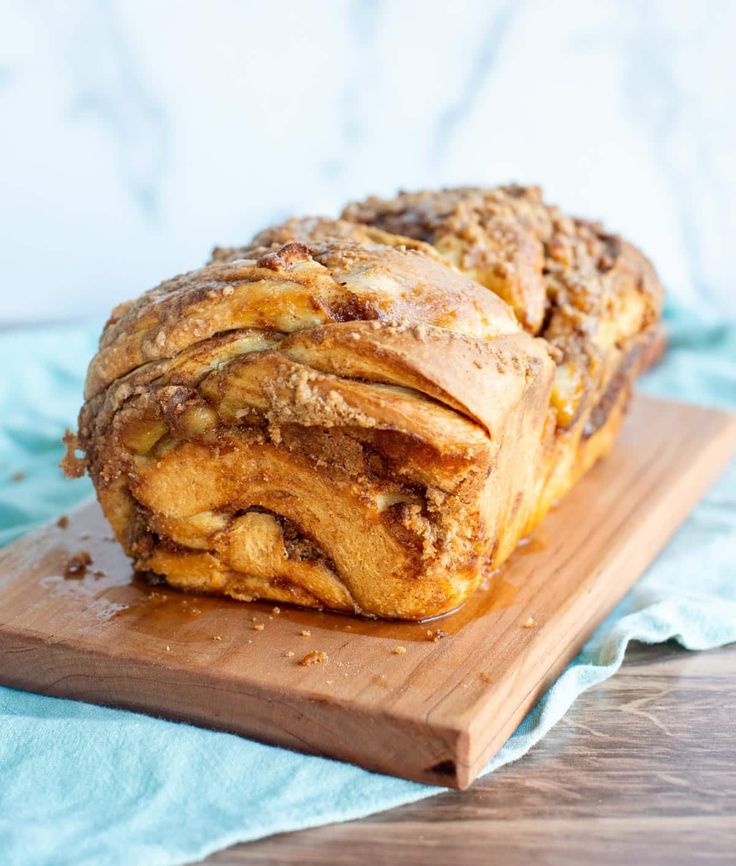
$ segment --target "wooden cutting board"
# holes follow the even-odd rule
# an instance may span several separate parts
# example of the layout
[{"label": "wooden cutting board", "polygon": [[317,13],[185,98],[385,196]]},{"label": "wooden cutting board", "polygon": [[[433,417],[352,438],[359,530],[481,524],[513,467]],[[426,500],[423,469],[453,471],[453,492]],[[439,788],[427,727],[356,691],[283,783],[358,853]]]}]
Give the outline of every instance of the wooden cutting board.
[{"label": "wooden cutting board", "polygon": [[[68,526],[51,524],[9,546],[0,556],[0,682],[23,689],[136,710],[234,732],[302,751],[324,754],[375,770],[441,786],[467,787],[514,730],[534,702],[643,571],[736,451],[736,415],[639,396],[613,454],[592,470],[466,607],[437,621],[422,624],[369,621],[343,615],[183,594],[136,579],[94,501],[69,516]],[[86,550],[93,560],[83,576],[63,576],[70,558]],[[299,663],[311,651],[325,652],[328,660],[304,666]]]}]

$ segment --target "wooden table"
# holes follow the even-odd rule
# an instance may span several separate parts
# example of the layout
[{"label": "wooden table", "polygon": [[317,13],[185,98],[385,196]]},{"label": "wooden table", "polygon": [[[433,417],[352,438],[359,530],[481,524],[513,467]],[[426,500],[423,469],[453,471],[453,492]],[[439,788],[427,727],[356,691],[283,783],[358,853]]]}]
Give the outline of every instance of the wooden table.
[{"label": "wooden table", "polygon": [[208,866],[326,866],[393,866],[400,863],[421,866],[502,866],[559,864],[563,866],[717,864],[736,864],[736,646],[702,653],[687,653],[673,643],[655,647],[631,646],[620,673],[581,697],[557,727],[522,760],[478,781],[466,792],[452,792],[358,821],[273,837],[222,851],[203,861]]}]

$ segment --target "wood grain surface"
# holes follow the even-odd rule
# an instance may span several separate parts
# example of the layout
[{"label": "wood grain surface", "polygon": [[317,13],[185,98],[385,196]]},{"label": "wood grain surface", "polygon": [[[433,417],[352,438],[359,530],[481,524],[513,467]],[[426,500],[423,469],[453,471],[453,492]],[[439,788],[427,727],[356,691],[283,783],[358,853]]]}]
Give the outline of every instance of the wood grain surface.
[{"label": "wood grain surface", "polygon": [[689,866],[736,863],[736,645],[708,652],[690,654],[673,644],[649,647],[633,644],[619,673],[581,697],[555,728],[520,761],[476,781],[468,791],[448,793],[357,821],[272,837],[216,853],[202,863],[211,866],[445,866]]},{"label": "wood grain surface", "polygon": [[[736,449],[736,422],[726,413],[639,397],[628,425],[610,458],[596,466],[545,521],[535,535],[464,609],[433,624],[388,623],[322,613],[181,594],[132,579],[129,565],[93,502],[72,516],[68,525],[47,527],[7,548],[0,559],[0,681],[15,687],[146,711],[233,731],[308,752],[324,753],[380,771],[441,785],[465,787],[505,741],[544,688],[574,654],[587,635],[643,571]],[[91,559],[81,573],[70,573],[69,565],[82,553]],[[304,665],[316,652],[325,659]],[[432,640],[439,627],[447,636]]]}]

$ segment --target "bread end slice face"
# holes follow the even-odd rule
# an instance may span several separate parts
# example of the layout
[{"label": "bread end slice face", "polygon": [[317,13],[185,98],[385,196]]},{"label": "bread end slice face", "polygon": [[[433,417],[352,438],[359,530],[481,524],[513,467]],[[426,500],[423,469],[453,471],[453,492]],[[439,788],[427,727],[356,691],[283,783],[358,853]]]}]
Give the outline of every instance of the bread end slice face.
[{"label": "bread end slice face", "polygon": [[506,303],[419,249],[333,240],[317,244],[277,246],[255,260],[220,261],[168,283],[118,311],[108,325],[88,378],[88,399],[80,416],[79,440],[106,515],[137,569],[163,576],[172,586],[244,599],[265,599],[389,618],[422,619],[450,611],[467,600],[488,571],[510,554],[534,517],[549,436],[549,394],[555,369],[543,343],[523,332]]}]

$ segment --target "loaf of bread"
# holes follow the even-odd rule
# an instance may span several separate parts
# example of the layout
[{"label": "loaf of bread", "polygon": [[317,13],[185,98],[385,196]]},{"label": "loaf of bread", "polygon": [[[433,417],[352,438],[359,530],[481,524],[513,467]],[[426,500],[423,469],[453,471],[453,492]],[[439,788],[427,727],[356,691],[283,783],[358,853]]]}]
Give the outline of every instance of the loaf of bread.
[{"label": "loaf of bread", "polygon": [[89,370],[78,435],[67,435],[66,472],[90,472],[105,514],[136,567],[180,588],[393,618],[422,619],[449,611],[463,603],[586,469],[608,450],[622,421],[634,378],[653,354],[662,292],[650,264],[637,250],[590,223],[570,219],[543,203],[537,189],[510,188],[445,190],[349,205],[340,219],[294,219],[263,232],[244,248],[217,248],[209,265],[162,284],[112,312]]}]

